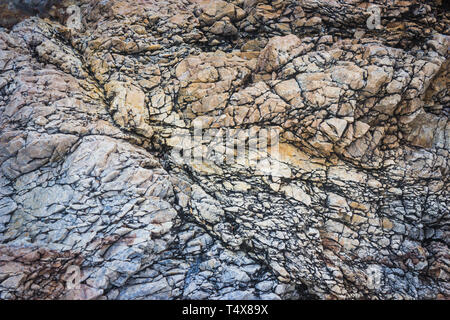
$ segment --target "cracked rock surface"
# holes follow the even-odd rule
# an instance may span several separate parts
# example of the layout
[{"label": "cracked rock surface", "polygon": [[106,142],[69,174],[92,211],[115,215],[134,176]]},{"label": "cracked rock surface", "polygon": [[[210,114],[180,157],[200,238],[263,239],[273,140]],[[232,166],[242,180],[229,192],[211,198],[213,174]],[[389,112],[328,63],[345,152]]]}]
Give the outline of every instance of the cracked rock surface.
[{"label": "cracked rock surface", "polygon": [[[442,1],[285,0],[185,0],[33,1],[19,0],[1,4],[0,55],[0,299],[450,299],[449,198],[450,107],[449,80],[450,15]],[[227,162],[236,155],[236,147],[222,144],[216,137],[223,132],[244,143],[245,158]],[[272,134],[268,148],[255,150],[249,147],[260,142],[239,137],[248,131],[257,135]],[[380,7],[380,23],[375,29],[366,24],[371,4]],[[183,159],[174,151],[178,147],[204,157]],[[200,126],[202,130],[202,141],[184,140]]]}]

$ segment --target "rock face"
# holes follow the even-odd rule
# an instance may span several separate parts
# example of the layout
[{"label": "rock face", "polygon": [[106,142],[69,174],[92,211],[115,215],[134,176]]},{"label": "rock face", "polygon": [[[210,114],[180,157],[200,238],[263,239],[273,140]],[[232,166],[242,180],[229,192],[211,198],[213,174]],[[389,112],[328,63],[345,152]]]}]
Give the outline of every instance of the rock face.
[{"label": "rock face", "polygon": [[0,27],[0,299],[446,299],[450,298],[449,203],[449,154],[450,150],[449,93],[449,15],[440,1],[377,1],[379,12],[364,1],[144,0],[64,1],[50,8],[50,1],[19,1],[7,10],[46,9],[45,17],[29,17],[8,29]]}]

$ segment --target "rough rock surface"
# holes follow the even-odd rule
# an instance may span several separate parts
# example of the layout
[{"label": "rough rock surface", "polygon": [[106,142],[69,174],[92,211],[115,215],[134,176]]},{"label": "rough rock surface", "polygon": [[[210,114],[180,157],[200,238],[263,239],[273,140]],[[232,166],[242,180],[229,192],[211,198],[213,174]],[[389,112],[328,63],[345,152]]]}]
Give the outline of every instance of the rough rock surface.
[{"label": "rough rock surface", "polygon": [[[380,24],[373,29],[367,23],[369,2],[360,0],[305,0],[299,1],[233,0],[62,1],[49,9],[48,1],[17,1],[0,15],[5,22],[0,30],[0,299],[350,299],[448,299],[450,295],[449,206],[450,99],[449,92],[449,14],[441,1],[391,0],[370,1],[380,7]],[[221,149],[211,132],[263,132],[270,128],[279,135],[278,143],[241,161],[226,162],[214,156],[184,161],[172,151],[179,145],[204,155]],[[199,144],[184,143],[183,138],[201,124],[205,134]],[[224,149],[222,155],[234,155],[234,146]],[[75,271],[76,285],[70,285]]]}]

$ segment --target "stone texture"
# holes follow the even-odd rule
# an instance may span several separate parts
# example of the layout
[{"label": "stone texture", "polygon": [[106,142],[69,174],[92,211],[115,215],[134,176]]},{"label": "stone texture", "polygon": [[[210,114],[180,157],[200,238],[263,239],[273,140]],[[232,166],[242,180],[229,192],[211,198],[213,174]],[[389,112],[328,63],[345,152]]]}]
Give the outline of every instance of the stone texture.
[{"label": "stone texture", "polygon": [[[439,1],[374,1],[382,7],[381,25],[374,29],[367,28],[367,1],[282,1],[194,0],[190,1],[70,0],[53,3],[49,1],[16,1],[10,7],[1,7],[0,50],[0,299],[449,299],[448,229],[450,125],[449,118],[449,15]],[[225,132],[242,143],[247,158],[227,162],[241,146],[222,146],[215,138],[216,132]],[[268,148],[261,150],[241,136],[244,129],[271,136]],[[201,124],[204,132],[202,141],[186,141],[182,138]],[[184,160],[173,151],[180,146],[204,157]]]}]

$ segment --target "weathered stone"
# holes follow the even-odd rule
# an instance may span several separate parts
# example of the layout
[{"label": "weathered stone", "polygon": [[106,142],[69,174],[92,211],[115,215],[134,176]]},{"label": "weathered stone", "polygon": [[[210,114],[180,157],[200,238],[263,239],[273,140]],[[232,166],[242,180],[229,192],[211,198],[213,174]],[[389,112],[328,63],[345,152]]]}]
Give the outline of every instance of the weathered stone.
[{"label": "weathered stone", "polygon": [[450,125],[448,119],[449,15],[438,1],[409,0],[381,5],[381,25],[371,29],[365,4],[357,1],[243,1],[225,0],[166,1],[90,0],[57,2],[15,0],[0,9],[0,51],[0,283],[0,299],[449,299],[448,224]]},{"label": "weathered stone", "polygon": [[286,64],[290,56],[294,56],[297,51],[301,50],[301,40],[294,35],[289,35],[284,37],[275,37],[270,39],[264,50],[262,50],[260,55],[258,59],[258,64],[257,66],[259,70],[267,72],[271,72],[278,69],[285,64]]}]

